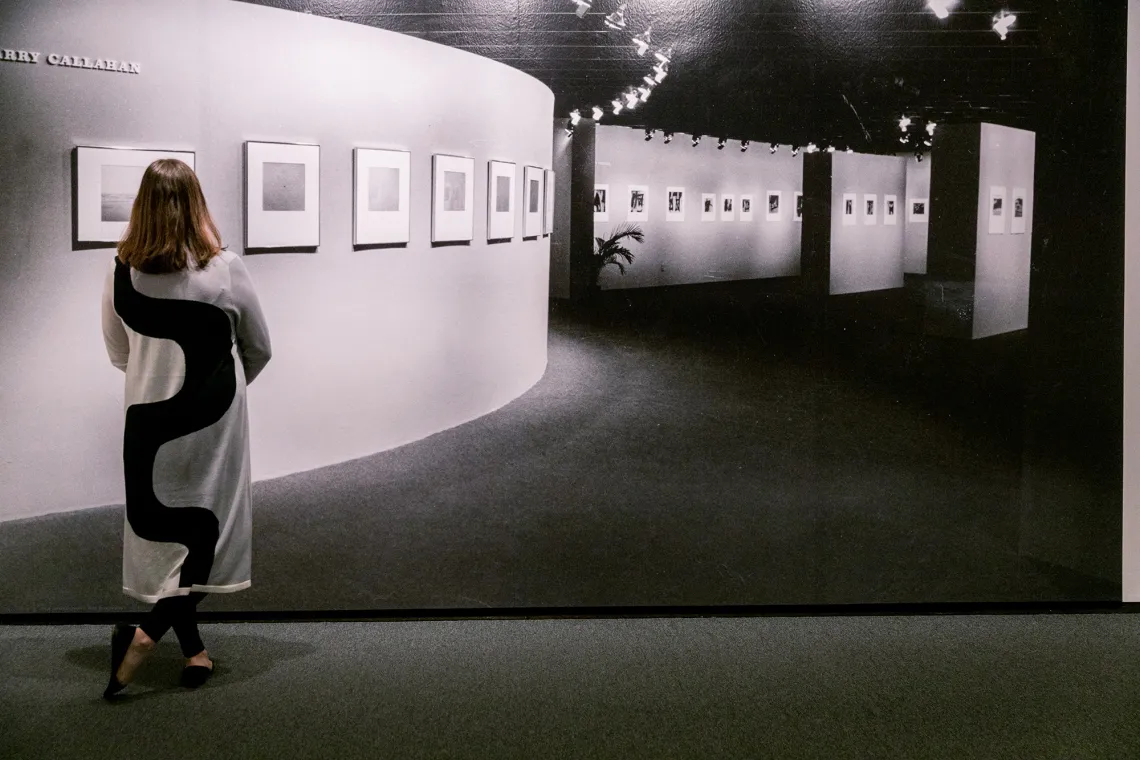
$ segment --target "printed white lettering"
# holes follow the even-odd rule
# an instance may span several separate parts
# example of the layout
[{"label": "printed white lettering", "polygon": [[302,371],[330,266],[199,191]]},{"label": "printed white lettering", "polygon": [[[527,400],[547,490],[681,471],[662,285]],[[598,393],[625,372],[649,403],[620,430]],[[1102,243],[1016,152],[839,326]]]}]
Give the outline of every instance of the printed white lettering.
[{"label": "printed white lettering", "polygon": [[38,63],[41,53],[39,52],[31,52],[30,54],[32,63]]},{"label": "printed white lettering", "polygon": [[51,65],[59,65],[60,61],[60,55],[53,53],[48,55],[47,61]]},{"label": "printed white lettering", "polygon": [[8,49],[3,49],[3,60],[8,61],[17,61],[18,59],[16,51]]},{"label": "printed white lettering", "polygon": [[18,53],[18,60],[21,62],[25,62],[30,63],[31,59],[27,51],[21,50]]},{"label": "printed white lettering", "polygon": [[141,72],[140,63],[130,63],[130,73],[135,74],[140,74]]}]

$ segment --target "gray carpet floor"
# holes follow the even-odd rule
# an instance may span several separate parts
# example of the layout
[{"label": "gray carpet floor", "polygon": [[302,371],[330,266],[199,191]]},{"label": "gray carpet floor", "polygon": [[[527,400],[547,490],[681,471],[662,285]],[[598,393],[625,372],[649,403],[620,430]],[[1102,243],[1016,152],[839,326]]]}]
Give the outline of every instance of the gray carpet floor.
[{"label": "gray carpet floor", "polygon": [[0,627],[0,757],[7,758],[455,758],[845,758],[1121,760],[1140,756],[1140,615],[1092,615],[561,620],[226,624],[203,625],[204,638],[220,664],[216,678],[196,693],[175,686],[181,663],[175,643],[165,641],[120,704],[102,702],[109,647],[106,626]]},{"label": "gray carpet floor", "polygon": [[[536,388],[500,411],[396,450],[255,485],[253,589],[209,598],[202,612],[672,605],[742,605],[1119,600],[1119,585],[1041,565],[1020,555],[1017,537],[1024,489],[1018,412],[980,423],[970,407],[940,408],[937,393],[904,393],[864,372],[799,355],[763,324],[744,320],[729,333],[701,332],[702,326],[554,318],[551,324],[549,370]],[[107,507],[0,524],[0,614],[141,610],[120,593],[121,507]],[[707,325],[723,329],[732,318],[708,318]]]}]

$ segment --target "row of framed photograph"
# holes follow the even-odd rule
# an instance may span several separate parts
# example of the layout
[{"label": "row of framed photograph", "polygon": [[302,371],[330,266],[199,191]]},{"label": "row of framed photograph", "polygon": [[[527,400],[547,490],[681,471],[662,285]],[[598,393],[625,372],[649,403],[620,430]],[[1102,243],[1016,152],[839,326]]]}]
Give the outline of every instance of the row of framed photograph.
[{"label": "row of framed photograph", "polygon": [[[700,222],[751,222],[757,217],[756,198],[753,194],[724,194],[702,193],[699,214]],[[628,189],[628,204],[625,209],[625,222],[649,221],[649,187],[641,185],[630,185]],[[688,195],[685,187],[665,187],[666,205],[665,222],[685,222],[687,215]],[[595,222],[609,222],[611,218],[611,206],[613,202],[609,185],[595,184],[593,205]],[[779,222],[785,219],[785,190],[771,190],[766,193],[765,219],[769,222]],[[801,222],[803,213],[803,194],[799,191],[792,191],[791,211],[788,215],[792,221]]]},{"label": "row of framed photograph", "polygon": [[[842,199],[841,213],[843,226],[853,226],[858,224],[860,216],[864,225],[872,226],[878,224],[881,214],[883,224],[889,226],[897,225],[900,214],[897,195],[884,195],[880,205],[878,194],[863,194],[861,205],[858,193],[844,193]],[[929,199],[925,198],[911,198],[909,202],[909,214],[908,221],[919,224],[928,222]]]},{"label": "row of framed photograph", "polygon": [[1009,234],[1018,235],[1027,233],[1028,195],[1026,188],[1014,186],[1007,206],[1007,188],[1003,186],[991,186],[989,196],[989,209],[988,232],[992,235],[1006,235],[1006,219],[1009,218]]},{"label": "row of framed photograph", "polygon": [[[244,143],[245,248],[259,249],[317,247],[320,243],[320,145],[260,142]],[[159,158],[177,158],[196,170],[194,152],[77,146],[76,150],[76,214],[78,243],[116,243],[122,238],[145,168]],[[411,153],[400,150],[356,148],[353,152],[353,245],[405,245],[411,241]],[[475,192],[475,158],[434,153],[432,157],[431,236],[432,243],[460,243],[474,240]],[[487,164],[487,240],[494,242],[513,240],[518,234],[516,194],[518,167],[513,162],[493,160]],[[522,194],[522,238],[535,238],[552,233],[555,183],[554,171],[524,165]]]}]

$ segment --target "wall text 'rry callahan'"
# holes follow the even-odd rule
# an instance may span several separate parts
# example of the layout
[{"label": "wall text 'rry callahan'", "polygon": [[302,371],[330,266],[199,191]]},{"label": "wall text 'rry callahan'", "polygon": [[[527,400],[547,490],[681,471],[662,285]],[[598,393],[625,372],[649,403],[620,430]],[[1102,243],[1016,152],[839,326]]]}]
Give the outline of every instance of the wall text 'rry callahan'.
[{"label": "wall text 'rry callahan'", "polygon": [[[141,74],[141,66],[138,62],[120,61],[111,59],[91,58],[81,56],[63,55],[55,53],[49,53],[46,58],[48,65],[71,67],[122,73]],[[0,62],[9,62],[35,64],[40,62],[41,52],[9,49],[0,49]]]}]

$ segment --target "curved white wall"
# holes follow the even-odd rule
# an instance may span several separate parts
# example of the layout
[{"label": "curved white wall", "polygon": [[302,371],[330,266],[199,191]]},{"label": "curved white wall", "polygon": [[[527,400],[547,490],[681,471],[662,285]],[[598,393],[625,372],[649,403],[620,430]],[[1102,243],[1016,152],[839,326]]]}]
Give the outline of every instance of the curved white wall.
[{"label": "curved white wall", "polygon": [[[0,133],[0,520],[116,502],[121,499],[122,374],[110,367],[102,347],[98,313],[102,282],[113,249],[71,250],[70,151],[76,144],[195,150],[200,179],[227,244],[241,250],[242,141],[308,142],[321,144],[321,246],[316,254],[253,254],[246,259],[270,322],[276,357],[250,390],[254,478],[262,479],[358,457],[406,443],[486,414],[522,394],[543,375],[547,355],[548,239],[521,240],[505,244],[485,244],[487,160],[508,160],[523,165],[551,167],[553,94],[542,83],[513,69],[461,51],[367,27],[225,0],[156,3],[151,0],[6,0],[0,6],[3,46],[42,52],[39,64],[0,63],[0,99],[8,116]],[[354,251],[351,244],[353,147],[393,147],[412,152],[412,243],[404,249]],[[475,242],[468,247],[430,246],[430,165],[433,152],[475,158]],[[138,61],[143,73],[130,75],[47,66],[42,59],[50,52]]]}]

